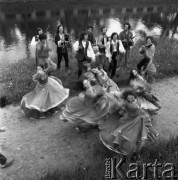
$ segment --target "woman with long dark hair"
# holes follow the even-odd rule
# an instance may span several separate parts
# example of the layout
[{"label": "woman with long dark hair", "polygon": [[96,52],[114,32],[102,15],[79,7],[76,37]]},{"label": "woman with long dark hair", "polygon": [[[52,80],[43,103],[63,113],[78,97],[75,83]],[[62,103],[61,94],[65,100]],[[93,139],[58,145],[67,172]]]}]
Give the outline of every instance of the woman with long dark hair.
[{"label": "woman with long dark hair", "polygon": [[137,96],[134,91],[130,90],[125,90],[122,95],[124,100],[122,107],[124,112],[122,118],[118,119],[118,123],[115,123],[115,128],[109,129],[101,130],[100,134],[100,138],[104,145],[114,152],[120,153],[126,155],[132,155],[132,154],[137,152],[145,145],[146,141],[153,141],[158,136],[158,132],[156,130],[153,126],[150,118],[148,114],[141,108],[139,103],[137,99]]},{"label": "woman with long dark hair", "polygon": [[120,90],[118,86],[113,80],[109,78],[107,74],[103,69],[93,68],[92,71],[95,75],[97,80],[101,87],[105,88],[108,93],[113,92],[121,91]]},{"label": "woman with long dark hair", "polygon": [[83,84],[85,91],[77,96],[73,97],[69,99],[63,112],[61,116],[60,117],[61,120],[66,120],[70,122],[75,123],[79,126],[93,125],[97,125],[98,121],[106,115],[109,111],[109,100],[105,93],[105,92],[102,87],[98,85],[92,86],[91,85],[90,81],[86,79],[83,79]]}]

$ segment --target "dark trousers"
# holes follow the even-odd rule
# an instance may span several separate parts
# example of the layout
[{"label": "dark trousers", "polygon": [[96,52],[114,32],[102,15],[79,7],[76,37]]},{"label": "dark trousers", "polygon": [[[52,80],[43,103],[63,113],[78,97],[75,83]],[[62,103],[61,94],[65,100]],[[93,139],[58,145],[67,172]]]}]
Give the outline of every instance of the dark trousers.
[{"label": "dark trousers", "polygon": [[111,72],[111,77],[112,79],[115,75],[117,67],[117,57],[118,53],[117,52],[113,52],[112,56],[112,60],[109,67],[109,72]]},{"label": "dark trousers", "polygon": [[38,66],[39,62],[38,64],[38,59],[36,54],[36,66]]},{"label": "dark trousers", "polygon": [[61,53],[58,52],[57,55],[58,53],[58,59],[57,68],[60,69],[61,65],[61,61],[63,56],[65,61],[65,66],[68,70],[69,66],[68,53],[69,52]]},{"label": "dark trousers", "polygon": [[78,77],[80,77],[82,75],[83,67],[86,63],[91,63],[91,60],[84,57],[83,60],[77,60],[78,62]]},{"label": "dark trousers", "polygon": [[83,69],[83,65],[84,59],[83,61],[79,60],[78,61],[78,76],[79,78],[82,74]]},{"label": "dark trousers", "polygon": [[0,153],[0,164],[2,165],[6,164],[7,158]]},{"label": "dark trousers", "polygon": [[144,70],[145,70],[150,60],[150,59],[146,57],[142,59],[137,65],[138,70],[141,71],[142,67],[143,69]]}]

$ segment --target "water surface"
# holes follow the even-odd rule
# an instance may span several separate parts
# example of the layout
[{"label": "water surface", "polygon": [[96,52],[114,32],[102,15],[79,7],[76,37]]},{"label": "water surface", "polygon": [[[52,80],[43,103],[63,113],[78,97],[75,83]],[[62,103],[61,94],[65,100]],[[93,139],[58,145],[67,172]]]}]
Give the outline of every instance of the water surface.
[{"label": "water surface", "polygon": [[[115,3],[115,4],[102,2],[102,4],[94,3],[87,5],[79,3],[66,3],[63,5],[56,1],[52,1],[51,3],[36,1],[36,3],[14,3],[0,4],[0,63],[13,63],[26,58],[34,57],[34,47],[30,47],[31,40],[36,31],[37,27],[41,27],[48,35],[52,43],[56,32],[56,28],[59,23],[62,23],[65,27],[66,31],[72,35],[74,41],[78,38],[78,34],[85,29],[88,25],[92,25],[94,28],[94,33],[96,40],[100,32],[100,28],[105,25],[108,29],[107,35],[111,35],[112,32],[116,32],[120,33],[123,29],[123,23],[128,22],[132,25],[132,30],[135,35],[134,41],[137,41],[141,36],[143,34],[151,35],[155,37],[159,37],[166,36],[178,39],[178,11],[177,13],[178,3],[167,3],[157,4],[146,1],[141,4],[136,1],[138,0],[132,0],[131,3]],[[54,52],[56,51],[56,47],[54,44]]]}]

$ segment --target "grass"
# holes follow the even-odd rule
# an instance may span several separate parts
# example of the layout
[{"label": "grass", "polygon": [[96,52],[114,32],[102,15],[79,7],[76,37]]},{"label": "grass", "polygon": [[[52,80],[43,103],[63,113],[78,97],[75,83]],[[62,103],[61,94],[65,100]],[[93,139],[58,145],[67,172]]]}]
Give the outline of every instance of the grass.
[{"label": "grass", "polygon": [[[36,73],[36,69],[35,60],[33,59],[24,59],[22,60],[21,60],[17,63],[9,64],[5,65],[1,65],[0,87],[1,95],[2,96],[7,96],[8,100],[8,104],[16,103],[18,104],[24,95],[28,93],[34,89],[36,84],[34,83],[32,79],[32,75]],[[73,65],[77,62],[71,62],[71,66],[72,64],[73,66],[71,70],[71,74],[70,77],[66,75],[65,68],[60,71],[61,72],[57,71],[50,74],[59,77],[62,81],[64,86],[71,89],[70,93],[72,95],[76,93],[78,91],[77,76],[75,75],[77,70],[76,68],[77,64]],[[73,60],[75,59],[69,58]]]},{"label": "grass", "polygon": [[[28,93],[35,88],[35,84],[32,79],[32,75],[35,74],[36,70],[35,59],[23,59],[17,63],[1,65],[0,87],[1,95],[6,95],[8,99],[8,104],[15,103],[19,103],[23,96]],[[105,158],[109,158],[117,156],[117,155],[106,148],[98,141],[96,141],[93,146],[94,151],[92,159],[86,157],[87,161],[85,167],[79,166],[71,169],[65,170],[57,170],[53,172],[49,172],[48,174],[41,178],[41,180],[100,180],[105,179]],[[178,41],[171,39],[163,38],[158,40],[157,41],[157,49],[154,60],[158,70],[156,79],[159,80],[168,77],[173,76],[178,74],[178,60],[177,62],[178,54]],[[172,138],[168,141],[164,140],[160,140],[156,143],[148,145],[142,149],[139,160],[137,162],[140,166],[144,163],[154,162],[156,158],[159,162],[164,164],[169,162],[174,163],[177,168],[178,156],[178,138]],[[65,67],[60,71],[53,72],[52,75],[59,77],[62,80],[64,87],[70,88],[70,95],[72,96],[78,93],[81,89],[78,83],[77,74],[77,63],[73,56],[70,54],[69,58],[70,60],[70,68],[71,72],[70,75],[66,75]],[[143,41],[138,41],[132,49],[130,57],[129,62],[130,69],[134,69],[141,58],[138,53],[138,49],[143,43]],[[119,69],[116,79],[115,79],[119,86],[126,85],[127,80],[130,72],[125,72]],[[126,171],[132,161],[132,160],[128,158],[123,166]],[[149,171],[149,176],[152,176],[152,171]],[[53,59],[56,59],[55,55]]]},{"label": "grass", "polygon": [[[35,84],[32,80],[32,75],[36,73],[35,59],[23,59],[18,62],[10,64],[5,64],[1,65],[0,88],[1,96],[6,95],[8,99],[8,104],[19,103],[23,96],[35,88]],[[162,78],[173,76],[178,74],[178,60],[177,62],[178,56],[178,41],[171,39],[166,38],[162,38],[157,41],[156,49],[157,49],[154,60],[157,68],[157,72],[156,79],[159,80]],[[77,63],[75,59],[71,53],[70,53],[69,57],[70,61],[70,67],[71,71],[70,75],[66,75],[65,68],[60,71],[53,72],[52,75],[59,77],[62,81],[65,87],[71,88],[71,95],[77,94],[76,93],[81,90],[78,83],[77,74]],[[143,44],[143,41],[138,41],[132,49],[130,57],[129,62],[130,69],[134,69],[141,58],[138,52],[139,47]],[[122,70],[118,70],[115,81],[121,86],[126,85],[129,73]],[[53,57],[56,59],[56,55],[54,53]]]},{"label": "grass", "polygon": [[[171,163],[174,165],[176,172],[175,170],[175,175],[178,176],[178,142],[178,137],[173,137],[168,140],[169,141],[164,140],[160,140],[156,143],[145,146],[142,150],[140,154],[140,158],[136,160],[130,159],[131,158],[126,158],[121,168],[124,172],[125,175],[128,171],[128,170],[134,168],[129,168],[130,163],[137,163],[138,165],[139,173],[142,177],[143,171],[143,164],[146,163],[150,163],[154,164],[156,159],[157,159],[157,163],[161,163],[163,167],[158,168],[158,176],[163,176],[161,174],[164,170],[169,168],[165,168],[166,163]],[[105,159],[107,158],[111,158],[115,157],[118,158],[118,163],[119,161],[120,156],[112,152],[104,147],[99,143],[96,144],[94,144],[94,148],[93,158],[90,159],[88,165],[84,167],[86,168],[80,166],[78,167],[74,167],[73,169],[60,171],[61,170],[55,171],[52,173],[49,172],[46,176],[42,177],[41,176],[41,180],[104,180],[105,178]],[[153,180],[153,168],[148,168],[147,172],[148,172],[147,180],[149,178]],[[117,178],[119,179],[119,174],[117,174]]]}]

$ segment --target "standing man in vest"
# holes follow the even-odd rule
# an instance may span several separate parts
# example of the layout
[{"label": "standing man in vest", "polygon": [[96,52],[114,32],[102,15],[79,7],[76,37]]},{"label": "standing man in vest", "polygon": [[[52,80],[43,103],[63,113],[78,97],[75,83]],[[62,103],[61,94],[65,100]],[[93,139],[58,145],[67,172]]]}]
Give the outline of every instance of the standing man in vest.
[{"label": "standing man in vest", "polygon": [[109,64],[106,57],[106,45],[108,41],[108,38],[106,34],[107,30],[107,28],[106,27],[102,27],[101,30],[102,33],[99,37],[98,42],[97,44],[99,48],[99,52],[100,54],[98,56],[98,61],[99,61],[98,63],[99,67],[103,69],[107,72],[108,70],[108,66]]},{"label": "standing man in vest", "polygon": [[95,61],[95,55],[91,45],[90,41],[88,41],[88,34],[86,32],[82,32],[84,33],[81,33],[79,40],[74,43],[73,48],[76,53],[76,56],[75,56],[78,62],[78,78],[82,75],[83,67],[84,63],[90,63]]},{"label": "standing man in vest", "polygon": [[[124,58],[124,68],[127,68],[127,65],[128,59],[130,55],[130,47],[134,45],[133,38],[133,34],[130,30],[131,27],[129,23],[125,23],[124,26],[124,31],[122,31],[119,35],[119,39],[121,40],[126,52]],[[123,60],[123,57],[122,58]]]},{"label": "standing man in vest", "polygon": [[57,32],[55,38],[55,43],[57,46],[57,53],[58,59],[57,68],[60,69],[61,67],[61,63],[62,57],[64,57],[66,70],[69,71],[69,67],[68,52],[67,45],[71,44],[70,43],[70,40],[68,34],[66,34],[64,33],[64,29],[62,25],[59,25],[57,28]]},{"label": "standing man in vest", "polygon": [[106,46],[106,56],[108,59],[110,64],[109,67],[109,71],[111,74],[111,79],[115,76],[116,72],[117,64],[117,58],[118,60],[117,56],[121,54],[124,55],[125,51],[124,47],[123,46],[121,41],[119,40],[118,39],[118,35],[115,31],[111,36],[111,40],[109,41],[108,42]]}]

